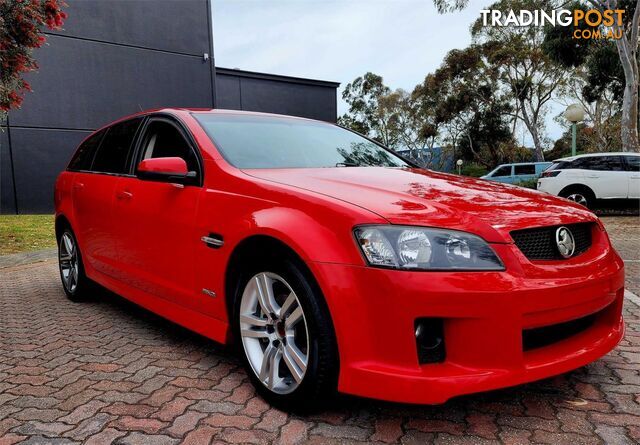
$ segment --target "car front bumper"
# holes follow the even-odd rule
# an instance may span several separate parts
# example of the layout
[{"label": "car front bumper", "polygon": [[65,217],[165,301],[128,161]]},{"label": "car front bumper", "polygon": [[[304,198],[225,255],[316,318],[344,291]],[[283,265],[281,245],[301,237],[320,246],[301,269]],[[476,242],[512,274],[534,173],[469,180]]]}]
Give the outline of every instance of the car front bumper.
[{"label": "car front bumper", "polygon": [[[541,272],[534,278],[507,271],[500,272],[408,272],[340,264],[315,263],[313,268],[328,302],[337,336],[340,356],[339,390],[344,393],[396,402],[438,404],[455,396],[516,385],[558,374],[583,366],[606,354],[618,344],[624,333],[622,314],[624,287],[624,266],[617,253],[611,249],[598,259],[587,259],[585,267],[575,267],[569,272],[555,272],[546,277]],[[442,319],[446,358],[441,363],[419,364],[415,333],[415,321],[423,317]],[[523,332],[588,317],[589,323],[582,329],[545,346],[526,349],[523,344]],[[494,247],[503,258],[516,248],[512,245],[499,245]]]}]

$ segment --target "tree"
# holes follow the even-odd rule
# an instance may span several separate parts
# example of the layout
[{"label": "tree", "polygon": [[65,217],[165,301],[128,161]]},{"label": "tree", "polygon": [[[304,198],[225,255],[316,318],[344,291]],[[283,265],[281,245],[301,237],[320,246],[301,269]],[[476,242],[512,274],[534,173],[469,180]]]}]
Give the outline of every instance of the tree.
[{"label": "tree", "polygon": [[[621,131],[622,148],[626,151],[640,151],[640,146],[638,142],[638,90],[639,82],[638,61],[638,52],[640,17],[640,0],[587,0],[571,2],[559,1],[548,1],[548,9],[561,7],[570,9],[592,7],[602,10],[607,9],[625,9],[623,26],[615,22],[612,28],[615,33],[621,33],[621,38],[609,44],[615,48],[623,79],[622,86]],[[610,64],[605,63],[608,69],[601,69],[607,57],[611,57],[611,52],[606,49],[608,42],[603,42],[599,39],[577,40],[572,37],[573,27],[557,27],[545,29],[555,37],[564,35],[563,44],[556,43],[556,61],[574,67],[590,62],[592,78],[596,93],[598,84],[601,86],[609,84],[620,78]],[[435,5],[440,13],[448,12],[462,9],[468,5],[468,0],[434,0]],[[594,55],[589,52],[595,48],[598,54]],[[580,27],[587,27],[582,23]]]},{"label": "tree", "polygon": [[434,156],[435,144],[437,133],[432,115],[424,111],[418,104],[413,96],[404,90],[400,89],[393,91],[384,84],[382,77],[371,73],[357,78],[346,86],[342,96],[349,106],[348,112],[339,118],[339,124],[359,132],[393,149],[400,151],[408,150],[411,158],[426,166],[433,167],[439,167],[431,164],[434,159],[442,160],[441,156]]},{"label": "tree", "polygon": [[482,46],[473,45],[463,50],[453,50],[448,53],[440,67],[433,73],[426,76],[424,81],[414,89],[413,95],[421,108],[433,114],[436,128],[449,130],[447,136],[441,135],[442,139],[448,137],[453,146],[459,148],[456,155],[468,160],[473,160],[489,167],[502,162],[515,145],[506,116],[512,112],[511,107],[502,95],[495,93],[499,90],[497,73],[484,56]]},{"label": "tree", "polygon": [[640,151],[640,146],[638,136],[638,93],[639,81],[638,52],[640,17],[640,0],[634,2],[613,0],[591,0],[588,2],[600,10],[607,9],[616,9],[624,3],[627,5],[627,12],[632,13],[632,18],[622,25],[614,22],[613,29],[615,33],[620,31],[622,35],[620,39],[615,40],[615,44],[623,70],[625,80],[622,106],[621,127],[621,136],[623,151]]},{"label": "tree", "polygon": [[394,147],[398,136],[394,130],[396,116],[388,113],[386,108],[381,107],[380,100],[391,93],[390,88],[385,85],[381,76],[368,72],[365,75],[357,78],[346,86],[341,96],[349,106],[348,112],[339,118],[339,123],[371,138],[389,147]]},{"label": "tree", "polygon": [[25,92],[30,91],[30,85],[21,77],[24,73],[35,70],[38,66],[32,56],[33,49],[41,47],[45,43],[46,38],[42,30],[44,26],[50,29],[60,29],[66,17],[66,13],[60,9],[67,5],[57,0],[2,0],[0,6],[0,119],[10,109],[20,107]]},{"label": "tree", "polygon": [[[577,103],[581,104],[586,114],[585,125],[578,125],[578,147],[582,150],[589,152],[600,152],[621,151],[620,125],[622,91],[617,92],[608,87],[599,87],[597,94],[592,93],[593,85],[590,74],[585,67],[577,67],[575,71],[575,75],[562,87],[559,100],[565,107]],[[562,114],[554,119],[561,125],[568,126],[566,119]],[[547,159],[554,154],[545,153]],[[567,134],[571,133],[567,129]]]},{"label": "tree", "polygon": [[[522,122],[531,136],[535,150],[536,161],[544,161],[544,141],[545,119],[549,103],[554,97],[556,90],[563,85],[568,76],[567,70],[544,52],[541,47],[545,37],[544,28],[536,26],[517,26],[497,27],[483,26],[482,19],[477,19],[472,28],[472,34],[475,42],[481,45],[488,62],[493,65],[500,81],[500,87],[513,103],[513,111],[514,124],[518,121]],[[533,11],[543,9],[550,3],[544,0],[501,0],[488,7],[491,9],[506,12],[510,10],[526,10]]]}]

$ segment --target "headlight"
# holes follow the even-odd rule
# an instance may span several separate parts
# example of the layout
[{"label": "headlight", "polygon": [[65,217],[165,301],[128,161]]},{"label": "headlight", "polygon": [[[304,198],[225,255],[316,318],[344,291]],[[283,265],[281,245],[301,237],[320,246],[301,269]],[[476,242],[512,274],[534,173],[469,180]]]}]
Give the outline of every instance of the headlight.
[{"label": "headlight", "polygon": [[490,246],[481,238],[475,235],[459,231],[405,226],[385,225],[387,226],[365,226],[357,227],[354,232],[357,241],[370,266],[415,270],[504,270],[503,264]]}]

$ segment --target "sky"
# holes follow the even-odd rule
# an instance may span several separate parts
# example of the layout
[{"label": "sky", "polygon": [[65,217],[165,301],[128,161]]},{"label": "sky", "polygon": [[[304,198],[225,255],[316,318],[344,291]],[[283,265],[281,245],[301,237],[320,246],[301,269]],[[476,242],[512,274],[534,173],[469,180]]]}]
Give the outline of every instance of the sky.
[{"label": "sky", "polygon": [[[472,0],[465,11],[439,15],[431,0],[212,0],[216,66],[341,82],[341,88],[357,77],[369,71],[382,75],[387,86],[411,91],[429,73],[438,68],[447,52],[453,49],[466,47],[471,41],[469,27],[492,1]],[[562,129],[549,115],[547,126],[548,135],[554,140],[561,135]],[[338,105],[339,115],[347,111],[347,106],[339,96]],[[529,145],[531,140],[525,136],[524,142]]]}]

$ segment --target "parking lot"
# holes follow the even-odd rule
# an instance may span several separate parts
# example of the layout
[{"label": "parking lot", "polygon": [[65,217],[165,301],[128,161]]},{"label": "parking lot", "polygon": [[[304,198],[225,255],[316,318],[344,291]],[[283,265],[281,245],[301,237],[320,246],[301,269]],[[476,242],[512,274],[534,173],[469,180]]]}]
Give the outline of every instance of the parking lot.
[{"label": "parking lot", "polygon": [[[454,399],[441,406],[407,406],[346,397],[339,398],[330,410],[306,417],[290,415],[268,407],[255,393],[232,353],[215,343],[191,333],[110,294],[99,294],[91,301],[80,304],[69,303],[60,286],[56,261],[48,255],[34,255],[32,263],[22,257],[0,262],[0,444],[25,443],[184,443],[417,443],[482,443],[617,444],[640,442],[640,298],[629,295],[624,306],[628,333],[618,349],[591,365],[562,376],[514,388]],[[640,296],[640,221],[638,217],[606,217],[602,219],[627,266],[627,289]]]}]

